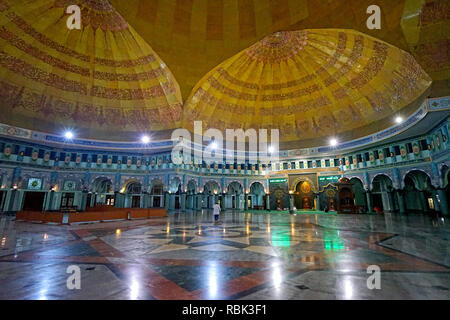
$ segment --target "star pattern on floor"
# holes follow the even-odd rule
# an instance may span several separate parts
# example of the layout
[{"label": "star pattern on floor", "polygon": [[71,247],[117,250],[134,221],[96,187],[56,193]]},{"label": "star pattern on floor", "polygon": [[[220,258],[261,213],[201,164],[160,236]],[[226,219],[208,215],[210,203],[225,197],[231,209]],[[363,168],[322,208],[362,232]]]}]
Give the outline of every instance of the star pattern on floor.
[{"label": "star pattern on floor", "polygon": [[260,223],[234,224],[228,221],[218,225],[212,223],[195,223],[181,226],[161,218],[148,223],[129,223],[101,224],[72,228],[68,237],[60,239],[58,243],[4,255],[0,257],[0,262],[28,263],[81,264],[105,266],[119,282],[129,287],[132,293],[136,282],[140,284],[138,292],[130,297],[146,299],[226,299],[243,297],[264,288],[276,285],[277,281],[286,281],[305,272],[319,270],[346,270],[365,271],[368,265],[376,264],[386,271],[434,272],[449,273],[449,267],[389,247],[398,234],[371,231],[339,230],[320,224],[299,222],[287,225]]}]

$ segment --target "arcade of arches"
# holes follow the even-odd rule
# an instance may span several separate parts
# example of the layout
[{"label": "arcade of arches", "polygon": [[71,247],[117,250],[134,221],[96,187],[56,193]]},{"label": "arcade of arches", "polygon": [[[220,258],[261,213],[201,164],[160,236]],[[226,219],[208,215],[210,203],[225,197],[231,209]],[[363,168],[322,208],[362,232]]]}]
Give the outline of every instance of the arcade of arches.
[{"label": "arcade of arches", "polygon": [[13,189],[15,196],[21,200],[23,207],[13,207],[21,205],[17,201],[12,203],[7,193],[2,193],[2,204],[4,208],[17,209],[3,211],[17,211],[21,209],[29,211],[56,211],[66,207],[75,207],[79,212],[107,206],[119,208],[164,208],[170,211],[193,211],[212,208],[217,202],[223,210],[256,210],[302,212],[311,211],[317,212],[360,213],[392,212],[402,214],[414,212],[430,214],[437,213],[447,215],[449,211],[447,201],[450,195],[448,180],[449,170],[445,165],[442,169],[442,186],[433,184],[430,177],[425,171],[413,169],[406,172],[400,181],[393,181],[389,173],[376,173],[371,178],[370,185],[363,182],[367,176],[334,176],[332,181],[319,174],[314,182],[309,178],[297,179],[291,190],[286,182],[276,182],[272,183],[273,179],[254,181],[248,179],[228,181],[221,179],[211,179],[202,183],[201,178],[191,178],[176,176],[171,179],[169,184],[165,184],[161,178],[155,178],[146,184],[142,181],[137,179],[126,180],[118,191],[112,178],[104,176],[93,179],[89,187],[83,189],[61,190],[57,185],[47,192]]}]

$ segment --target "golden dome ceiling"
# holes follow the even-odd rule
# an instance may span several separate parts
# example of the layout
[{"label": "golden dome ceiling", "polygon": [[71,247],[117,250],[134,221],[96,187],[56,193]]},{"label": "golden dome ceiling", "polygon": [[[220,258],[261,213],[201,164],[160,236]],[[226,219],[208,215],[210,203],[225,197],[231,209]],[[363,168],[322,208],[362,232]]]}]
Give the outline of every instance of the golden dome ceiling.
[{"label": "golden dome ceiling", "polygon": [[[2,106],[1,122],[47,132],[56,132],[67,126],[76,126],[86,138],[119,139],[136,138],[136,132],[172,129],[178,127],[182,113],[182,100],[178,84],[167,67],[152,49],[106,0],[0,0],[0,94]],[[67,7],[74,4],[81,7],[82,30],[69,30],[66,25],[69,15],[65,13]]]},{"label": "golden dome ceiling", "polygon": [[[448,0],[377,0],[382,11],[382,30],[367,30],[367,7],[373,4],[372,0],[129,0],[0,0],[0,96],[2,103],[0,122],[37,130],[56,132],[65,126],[78,128],[83,137],[113,140],[135,140],[137,132],[152,131],[155,139],[170,137],[171,130],[183,125],[190,128],[193,120],[203,120],[211,127],[280,128],[283,141],[295,143],[301,140],[303,146],[316,145],[320,138],[338,133],[343,137],[352,138],[373,132],[390,124],[383,119],[400,110],[406,114],[411,111],[413,102],[430,93],[431,77],[445,95],[449,93],[446,82],[450,77]],[[82,30],[68,30],[66,8],[74,3],[82,8]]]},{"label": "golden dome ceiling", "polygon": [[450,76],[450,1],[446,0],[429,0],[425,1],[407,0],[405,4],[404,13],[401,22],[401,26],[410,51],[421,65],[434,80],[447,80]]},{"label": "golden dome ceiling", "polygon": [[[449,4],[449,0],[263,0],[111,0],[112,4],[137,31],[154,49],[168,65],[179,82],[184,100],[190,95],[192,89],[205,74],[222,62],[274,32],[324,28],[351,29],[367,34],[413,54],[428,74],[435,80],[450,79],[449,39],[450,35]],[[380,30],[369,30],[365,24],[369,16],[366,12],[368,7],[376,3],[381,8],[382,22]]]},{"label": "golden dome ceiling", "polygon": [[210,72],[197,84],[185,105],[184,127],[192,129],[194,120],[203,120],[203,126],[221,129],[232,128],[280,128],[280,140],[287,142],[301,142],[301,146],[310,146],[324,142],[325,138],[346,132],[352,132],[352,139],[367,133],[367,126],[376,123],[375,131],[393,124],[389,121],[379,122],[415,102],[430,87],[432,80],[415,61],[411,55],[382,41],[352,30],[321,29],[285,32],[279,32],[265,38],[222,63]]}]

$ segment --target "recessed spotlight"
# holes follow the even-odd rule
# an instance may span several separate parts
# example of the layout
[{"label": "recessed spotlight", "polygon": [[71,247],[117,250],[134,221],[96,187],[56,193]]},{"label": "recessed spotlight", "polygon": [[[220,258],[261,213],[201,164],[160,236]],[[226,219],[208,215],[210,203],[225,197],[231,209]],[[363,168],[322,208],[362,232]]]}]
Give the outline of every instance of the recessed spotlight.
[{"label": "recessed spotlight", "polygon": [[395,119],[395,121],[398,125],[399,124],[403,122],[403,118],[399,116],[398,115]]},{"label": "recessed spotlight", "polygon": [[142,143],[147,144],[150,142],[150,137],[146,135],[143,135],[141,139]]},{"label": "recessed spotlight", "polygon": [[338,142],[339,141],[335,138],[331,138],[333,139],[330,139],[330,145],[333,146],[337,146]]},{"label": "recessed spotlight", "polygon": [[73,132],[69,131],[67,131],[64,133],[64,137],[69,140],[73,138],[74,136]]}]

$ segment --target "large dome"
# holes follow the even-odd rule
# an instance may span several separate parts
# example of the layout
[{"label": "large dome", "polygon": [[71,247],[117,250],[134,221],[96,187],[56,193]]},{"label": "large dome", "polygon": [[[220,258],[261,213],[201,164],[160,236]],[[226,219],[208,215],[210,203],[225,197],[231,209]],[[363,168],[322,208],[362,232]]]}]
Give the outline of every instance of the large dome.
[{"label": "large dome", "polygon": [[[450,61],[448,57],[449,20],[448,15],[449,0],[335,0],[331,1],[309,0],[129,0],[110,0],[113,5],[162,58],[172,70],[180,85],[184,100],[188,97],[196,83],[209,71],[220,63],[274,32],[324,28],[353,29],[367,34],[413,54],[417,61],[434,80],[448,79],[450,75]],[[379,5],[382,14],[381,29],[368,29],[366,22],[369,17],[367,10],[370,5]],[[446,95],[447,84],[443,81],[439,81],[439,87],[443,86],[442,95]]]},{"label": "large dome", "polygon": [[204,126],[224,130],[228,128],[280,128],[280,141],[303,147],[323,144],[330,136],[339,135],[346,140],[362,136],[392,125],[392,114],[411,112],[413,106],[431,85],[432,81],[410,54],[379,40],[352,30],[322,29],[285,32],[279,32],[265,38],[219,65],[202,79],[194,89],[185,106],[185,127],[192,129],[193,120],[204,120]]},{"label": "large dome", "polygon": [[[0,122],[46,132],[57,132],[65,127],[75,127],[80,130],[80,136],[102,139],[136,139],[136,132],[169,130],[178,126],[182,113],[182,102],[178,84],[167,67],[153,50],[115,10],[107,0],[0,0],[0,92],[2,111],[0,115]],[[82,24],[81,30],[69,30],[66,25],[69,15],[65,13],[67,7],[74,4],[81,8]]]}]

